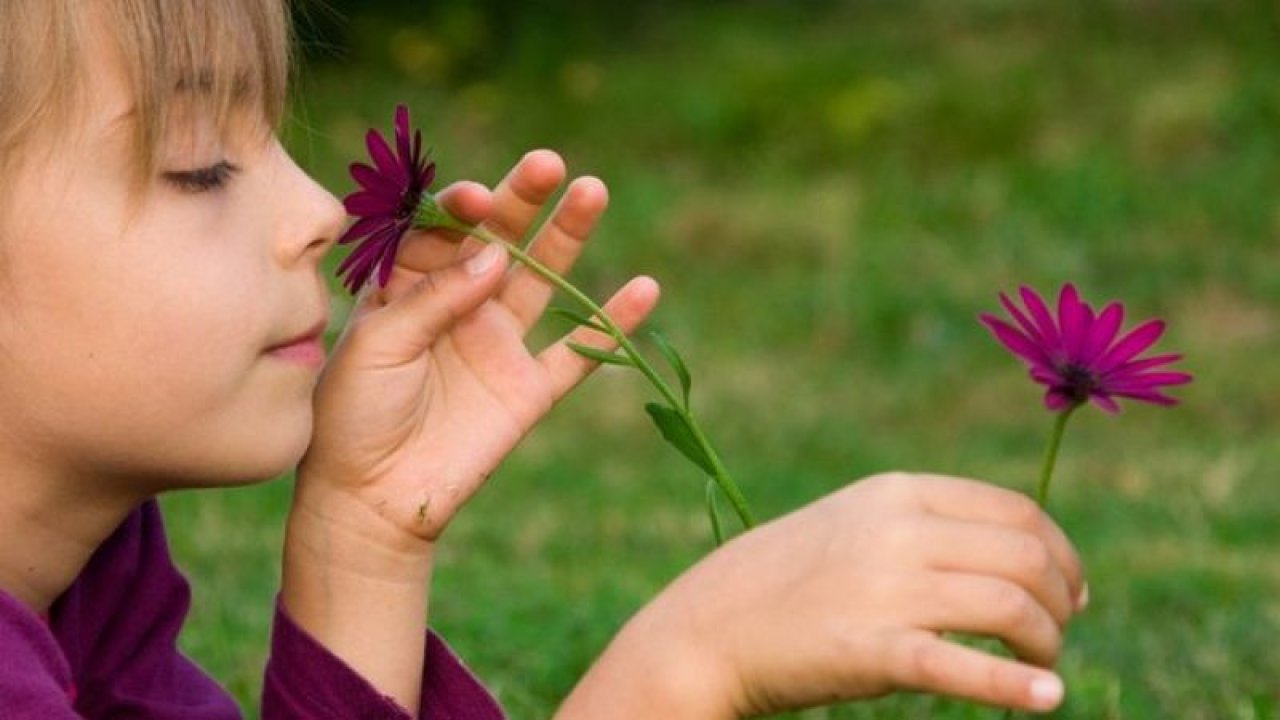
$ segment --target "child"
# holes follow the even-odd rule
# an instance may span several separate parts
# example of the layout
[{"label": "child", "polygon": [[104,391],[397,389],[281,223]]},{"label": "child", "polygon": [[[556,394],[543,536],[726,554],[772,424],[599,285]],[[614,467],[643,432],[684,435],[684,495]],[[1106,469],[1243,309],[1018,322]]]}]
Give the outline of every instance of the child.
[{"label": "child", "polygon": [[[285,96],[287,26],[283,0],[0,0],[0,279],[6,300],[0,312],[0,456],[6,469],[0,516],[0,711],[4,718],[238,718],[230,697],[175,649],[188,588],[170,561],[154,496],[163,491],[261,481],[298,466],[262,706],[264,718],[495,718],[498,705],[426,626],[433,553],[449,520],[552,404],[593,369],[562,341],[532,356],[521,340],[549,301],[550,289],[494,249],[478,250],[440,232],[409,237],[387,287],[367,290],[326,366],[322,344],[327,296],[319,265],[345,222],[341,206],[294,165],[273,136]],[[728,543],[684,574],[627,624],[559,710],[563,718],[732,718],[913,688],[1025,709],[1047,710],[1061,701],[1062,685],[1051,672],[1065,624],[1083,603],[1080,567],[1068,540],[1027,498],[980,483],[933,476],[889,475],[863,481]],[[520,237],[564,178],[555,155],[541,151],[525,157],[494,191],[462,182],[441,194],[453,213]],[[573,182],[534,244],[539,258],[567,271],[606,203],[598,180]],[[657,286],[643,277],[622,287],[606,307],[627,330],[636,327],[656,304]],[[1022,660],[1000,659],[944,640],[944,630],[999,636]]]}]

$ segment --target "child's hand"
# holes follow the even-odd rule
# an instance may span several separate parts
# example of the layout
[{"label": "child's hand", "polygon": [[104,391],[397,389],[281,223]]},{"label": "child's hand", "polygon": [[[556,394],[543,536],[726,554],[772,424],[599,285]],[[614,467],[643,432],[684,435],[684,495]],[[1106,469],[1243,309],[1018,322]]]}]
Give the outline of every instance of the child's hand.
[{"label": "child's hand", "polygon": [[[1057,661],[1065,625],[1082,604],[1083,583],[1078,556],[1057,526],[1028,497],[983,483],[935,476],[889,475],[864,480],[790,515],[734,539],[688,571],[631,621],[563,707],[561,717],[727,718],[877,696],[896,690],[920,690],[1028,710],[1049,710],[1061,701],[1062,683],[1047,669]],[[1000,638],[1023,662],[990,655],[946,638],[945,631]]]},{"label": "child's hand", "polygon": [[[553,288],[524,267],[507,268],[506,255],[473,239],[460,244],[456,233],[432,231],[406,236],[392,277],[386,288],[367,287],[324,373],[316,393],[313,442],[299,471],[299,502],[305,503],[318,492],[336,490],[386,522],[389,530],[413,541],[432,541],[543,414],[596,366],[567,347],[566,340],[611,350],[607,336],[581,329],[535,354],[524,344],[525,335],[544,313]],[[519,241],[564,178],[564,165],[555,153],[540,151],[526,154],[492,194],[474,183],[459,183],[440,193],[439,200],[451,213],[468,222],[482,222],[509,240]],[[596,179],[584,178],[571,183],[549,220],[538,230],[532,254],[561,274],[571,268],[607,203],[607,189]],[[639,277],[617,292],[604,308],[628,332],[645,318],[658,299],[654,281]]]}]

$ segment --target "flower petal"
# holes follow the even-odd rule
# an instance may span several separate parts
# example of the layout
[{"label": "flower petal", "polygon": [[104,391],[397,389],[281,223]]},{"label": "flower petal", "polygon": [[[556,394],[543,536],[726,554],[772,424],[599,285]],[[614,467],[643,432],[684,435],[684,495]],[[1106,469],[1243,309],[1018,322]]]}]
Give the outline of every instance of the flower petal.
[{"label": "flower petal", "polygon": [[1091,312],[1080,300],[1078,292],[1073,284],[1067,283],[1061,289],[1058,302],[1058,319],[1064,351],[1069,362],[1077,362],[1087,339],[1091,317]]},{"label": "flower petal", "polygon": [[1034,342],[1038,344],[1043,344],[1043,338],[1040,333],[1035,324],[1030,321],[1027,316],[1004,292],[999,293],[1000,302],[1003,306],[1025,334]]},{"label": "flower petal", "polygon": [[353,254],[347,258],[339,269],[339,275],[343,276],[343,285],[353,292],[358,292],[368,279],[377,256],[373,255],[360,257]]},{"label": "flower petal", "polygon": [[397,241],[388,247],[381,257],[378,273],[378,282],[380,287],[385,287],[390,279],[391,273],[395,265],[399,242]]},{"label": "flower petal", "polygon": [[378,231],[388,224],[393,224],[387,218],[379,216],[375,216],[360,219],[353,223],[339,239],[337,244],[348,244]]},{"label": "flower petal", "polygon": [[1143,352],[1156,342],[1164,332],[1165,323],[1159,319],[1146,322],[1128,333],[1100,358],[1095,365],[1095,369],[1100,373],[1105,373],[1128,361]]},{"label": "flower petal", "polygon": [[1079,361],[1083,366],[1088,367],[1109,347],[1114,340],[1123,322],[1124,314],[1124,306],[1119,303],[1110,303],[1101,312],[1092,324],[1080,352]]},{"label": "flower petal", "polygon": [[1024,360],[1034,365],[1047,367],[1052,366],[1049,358],[1041,347],[1019,331],[993,315],[987,314],[981,314],[980,319],[1006,348]]},{"label": "flower petal", "polygon": [[1024,304],[1039,331],[1042,344],[1046,352],[1052,357],[1061,347],[1061,339],[1053,318],[1041,297],[1028,287],[1024,286],[1019,289]]},{"label": "flower petal", "polygon": [[369,258],[379,256],[383,251],[391,235],[388,230],[394,231],[394,227],[390,227],[378,231],[355,248],[342,262],[338,268],[338,273],[341,274],[350,270]]},{"label": "flower petal", "polygon": [[348,214],[363,217],[373,217],[377,216],[392,219],[398,207],[398,200],[392,200],[382,193],[365,190],[356,192],[349,195],[342,201]]},{"label": "flower petal", "polygon": [[371,128],[366,135],[366,143],[368,151],[378,170],[385,176],[395,181],[402,187],[407,187],[410,180],[408,170],[398,162],[393,152],[381,134]]},{"label": "flower petal", "polygon": [[1053,369],[1045,366],[1040,365],[1031,368],[1030,375],[1033,381],[1039,384],[1050,386],[1064,386],[1065,380],[1060,373]]},{"label": "flower petal", "polygon": [[402,104],[396,107],[395,114],[395,137],[399,161],[399,165],[404,168],[413,167],[414,159],[410,142],[410,122],[408,108]]},{"label": "flower petal", "polygon": [[386,176],[371,166],[361,163],[353,163],[349,168],[349,172],[353,179],[363,188],[368,191],[398,197],[405,190],[394,179]]},{"label": "flower petal", "polygon": [[436,163],[428,161],[421,169],[418,173],[416,188],[419,192],[427,190],[434,181],[436,173]]},{"label": "flower petal", "polygon": [[1179,361],[1184,357],[1180,354],[1165,354],[1141,359],[1129,362],[1116,367],[1102,375],[1103,380],[1116,379],[1123,379],[1130,376]]},{"label": "flower petal", "polygon": [[1045,406],[1051,411],[1058,412],[1064,411],[1075,405],[1074,399],[1067,393],[1057,388],[1048,390],[1044,397]]},{"label": "flower petal", "polygon": [[1116,392],[1141,389],[1145,388],[1152,389],[1163,386],[1182,385],[1192,382],[1193,378],[1191,374],[1179,372],[1156,372],[1133,376],[1121,380],[1104,382],[1103,387]]},{"label": "flower petal", "polygon": [[1090,400],[1095,404],[1106,412],[1114,414],[1120,412],[1120,407],[1116,401],[1103,391],[1094,391],[1090,393]]},{"label": "flower petal", "polygon": [[1137,391],[1133,392],[1123,391],[1113,392],[1113,394],[1134,400],[1162,406],[1171,406],[1180,403],[1178,399],[1165,395],[1156,391]]},{"label": "flower petal", "polygon": [[[394,264],[400,240],[404,233],[404,227],[394,224],[380,230],[353,251],[338,268],[338,273],[349,272],[347,286],[354,291],[359,289],[368,279],[375,269],[380,266],[384,268]],[[385,285],[386,281],[383,276],[389,277],[389,270],[379,273],[380,284]]]}]

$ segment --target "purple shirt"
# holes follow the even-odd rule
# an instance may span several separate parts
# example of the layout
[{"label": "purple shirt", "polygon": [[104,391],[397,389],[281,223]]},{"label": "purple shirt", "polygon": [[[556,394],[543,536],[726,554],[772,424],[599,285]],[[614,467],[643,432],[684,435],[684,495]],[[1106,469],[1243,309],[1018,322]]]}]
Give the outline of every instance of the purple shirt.
[{"label": "purple shirt", "polygon": [[[132,719],[141,720],[239,720],[241,714],[230,696],[177,649],[176,639],[189,607],[189,586],[171,562],[159,509],[153,500],[137,509],[95,553],[71,587],[54,603],[46,620],[4,592],[0,592],[0,717],[10,720]],[[262,701],[262,720],[414,720],[412,716],[378,691],[294,623],[277,604]],[[498,704],[438,636],[428,634],[421,706],[416,718],[439,720],[495,720],[504,717]]]}]

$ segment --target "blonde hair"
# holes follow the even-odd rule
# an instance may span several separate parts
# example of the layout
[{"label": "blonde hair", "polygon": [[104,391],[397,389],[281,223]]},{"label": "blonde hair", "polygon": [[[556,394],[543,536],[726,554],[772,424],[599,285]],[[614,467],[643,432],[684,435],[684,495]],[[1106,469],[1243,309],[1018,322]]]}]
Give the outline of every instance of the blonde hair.
[{"label": "blonde hair", "polygon": [[284,114],[290,62],[289,0],[0,0],[0,169],[8,169],[24,143],[38,133],[64,130],[69,118],[75,117],[77,97],[83,88],[82,51],[86,15],[101,22],[118,47],[135,99],[134,145],[136,166],[141,176],[148,176],[155,170],[157,150],[171,121],[169,106],[178,95],[215,119],[220,132],[226,133],[234,115],[245,109],[258,109],[266,128],[276,128]]}]

